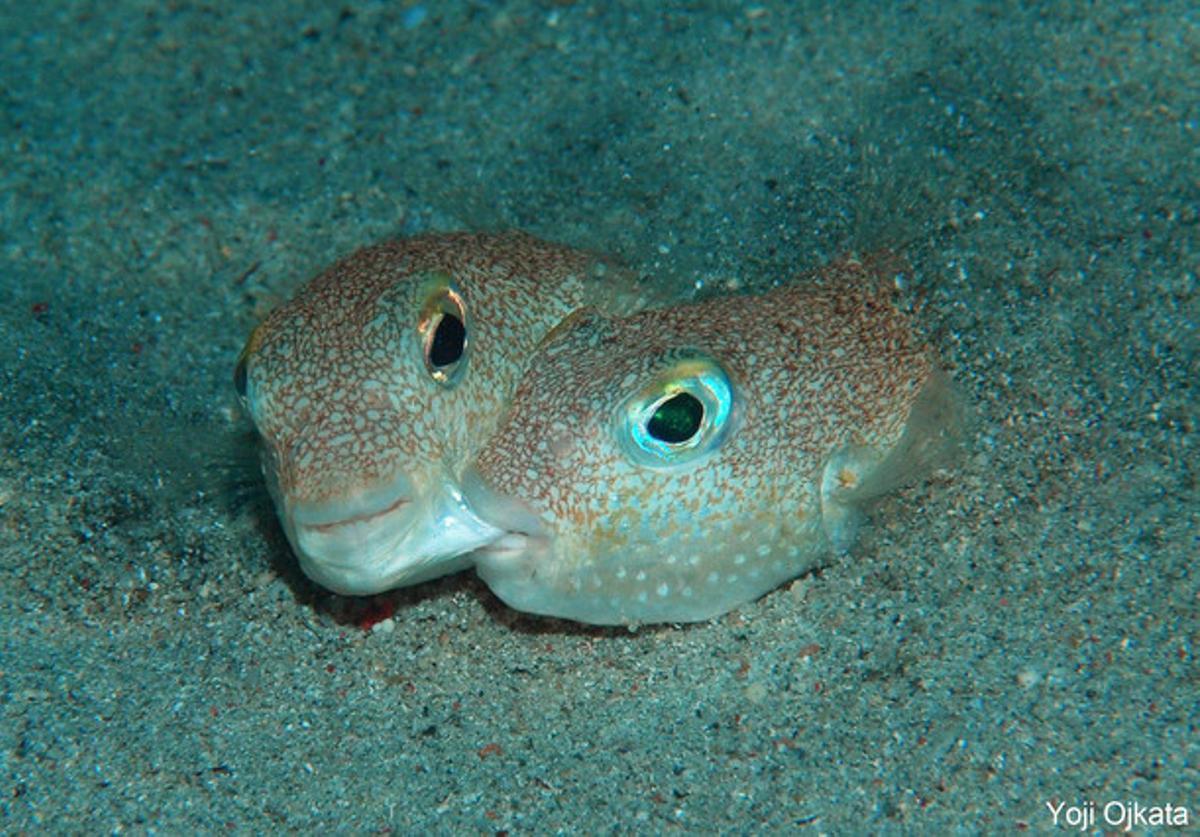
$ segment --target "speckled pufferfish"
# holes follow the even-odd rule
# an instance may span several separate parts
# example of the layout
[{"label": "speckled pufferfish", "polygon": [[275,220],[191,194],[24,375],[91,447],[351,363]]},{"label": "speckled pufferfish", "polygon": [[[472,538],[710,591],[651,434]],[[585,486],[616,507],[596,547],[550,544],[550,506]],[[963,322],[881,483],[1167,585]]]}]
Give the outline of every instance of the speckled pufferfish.
[{"label": "speckled pufferfish", "polygon": [[457,483],[463,468],[494,428],[516,386],[522,365],[547,331],[585,304],[613,311],[632,310],[645,302],[634,278],[598,256],[517,233],[489,234],[449,233],[393,241],[360,249],[311,280],[293,299],[272,312],[252,333],[235,367],[235,386],[262,439],[264,473],[284,530],[306,575],[325,587],[343,594],[369,594],[455,571],[469,563],[458,556],[502,533],[464,511]]},{"label": "speckled pufferfish", "polygon": [[464,477],[463,490],[472,512],[507,533],[475,554],[477,572],[500,598],[516,609],[601,624],[697,621],[719,615],[780,585],[850,543],[861,504],[919,474],[953,445],[959,414],[946,377],[894,303],[879,269],[847,259],[762,295],[719,298],[620,317],[580,311],[546,338],[515,391],[511,410]]}]

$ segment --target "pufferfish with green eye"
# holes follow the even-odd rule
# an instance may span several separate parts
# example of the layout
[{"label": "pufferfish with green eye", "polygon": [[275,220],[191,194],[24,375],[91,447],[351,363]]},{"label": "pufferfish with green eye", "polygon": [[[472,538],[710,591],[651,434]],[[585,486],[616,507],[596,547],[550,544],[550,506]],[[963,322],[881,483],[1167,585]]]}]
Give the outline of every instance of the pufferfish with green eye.
[{"label": "pufferfish with green eye", "polygon": [[720,298],[617,317],[597,312],[579,312],[546,337],[515,391],[509,412],[464,477],[463,491],[473,515],[506,533],[474,553],[477,572],[502,600],[520,610],[598,624],[689,622],[711,618],[760,596],[850,545],[862,505],[924,472],[954,446],[959,412],[947,378],[893,300],[880,269],[847,259],[762,295]]},{"label": "pufferfish with green eye", "polygon": [[252,333],[235,366],[235,388],[261,439],[263,470],[283,528],[306,576],[337,593],[363,595],[422,581],[469,565],[463,554],[503,533],[468,512],[459,490],[460,474],[503,415],[525,362],[548,331],[583,305],[624,313],[646,303],[637,278],[599,256],[518,233],[484,234],[446,233],[387,242],[361,249],[324,271],[273,312]]}]

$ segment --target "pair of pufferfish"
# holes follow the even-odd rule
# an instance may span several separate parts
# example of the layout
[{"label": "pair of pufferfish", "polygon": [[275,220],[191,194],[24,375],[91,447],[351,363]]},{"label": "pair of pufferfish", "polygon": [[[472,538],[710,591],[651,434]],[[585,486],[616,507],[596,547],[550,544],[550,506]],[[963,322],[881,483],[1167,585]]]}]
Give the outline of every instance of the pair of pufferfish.
[{"label": "pair of pufferfish", "polygon": [[886,261],[837,261],[760,295],[739,294],[671,305],[652,299],[645,283],[603,257],[520,234],[431,234],[367,247],[328,268],[265,319],[251,335],[236,365],[234,385],[261,438],[263,470],[285,533],[308,577],[339,594],[368,595],[472,567],[502,600],[520,610],[596,624],[688,622],[712,618],[767,592],[849,546],[864,503],[924,473],[955,444],[958,409],[946,376],[892,298]]}]

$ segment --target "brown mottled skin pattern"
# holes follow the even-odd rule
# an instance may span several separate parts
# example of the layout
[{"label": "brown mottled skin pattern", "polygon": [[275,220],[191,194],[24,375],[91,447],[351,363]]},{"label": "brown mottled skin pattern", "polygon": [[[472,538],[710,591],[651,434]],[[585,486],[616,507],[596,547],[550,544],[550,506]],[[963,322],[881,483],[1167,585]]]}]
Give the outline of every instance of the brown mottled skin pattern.
[{"label": "brown mottled skin pattern", "polygon": [[[265,444],[267,470],[278,491],[293,501],[319,502],[377,484],[401,469],[408,473],[421,491],[440,469],[455,474],[491,432],[518,379],[522,365],[544,334],[570,312],[587,303],[621,308],[614,282],[620,271],[604,270],[597,256],[516,233],[492,234],[452,233],[387,242],[359,250],[313,279],[290,301],[272,312],[252,335],[246,347],[247,403]],[[432,273],[450,276],[465,302],[470,320],[468,373],[450,390],[432,381],[423,366],[423,346],[416,327],[425,282]]]},{"label": "brown mottled skin pattern", "polygon": [[[847,260],[808,274],[764,295],[721,298],[621,317],[579,314],[549,337],[515,391],[512,409],[475,462],[476,474],[494,495],[518,499],[541,520],[546,537],[518,556],[499,552],[478,559],[479,574],[512,606],[589,622],[686,621],[707,618],[761,594],[807,568],[833,544],[842,546],[846,519],[834,505],[853,502],[857,492],[871,493],[871,482],[890,478],[872,473],[905,433],[914,403],[935,372],[932,359],[873,267]],[[722,364],[734,386],[733,428],[714,454],[693,464],[660,470],[633,463],[620,446],[620,404],[672,363],[700,353]],[[822,496],[822,471],[835,453],[847,457],[839,489]],[[891,461],[888,470],[905,469],[906,463]]]}]

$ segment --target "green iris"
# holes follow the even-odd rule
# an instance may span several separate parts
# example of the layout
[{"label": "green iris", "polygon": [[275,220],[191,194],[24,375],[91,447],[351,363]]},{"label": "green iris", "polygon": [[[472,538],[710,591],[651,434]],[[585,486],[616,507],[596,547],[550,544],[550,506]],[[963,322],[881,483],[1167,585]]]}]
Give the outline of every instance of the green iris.
[{"label": "green iris", "polygon": [[704,414],[703,404],[694,396],[684,391],[660,404],[647,423],[646,429],[650,436],[668,444],[676,444],[684,442],[693,437],[700,429]]},{"label": "green iris", "polygon": [[699,354],[674,361],[648,376],[644,383],[624,401],[614,417],[614,430],[619,444],[632,461],[644,467],[659,468],[686,467],[699,461],[719,448],[729,429],[734,412],[734,388],[724,369],[714,359]]}]

